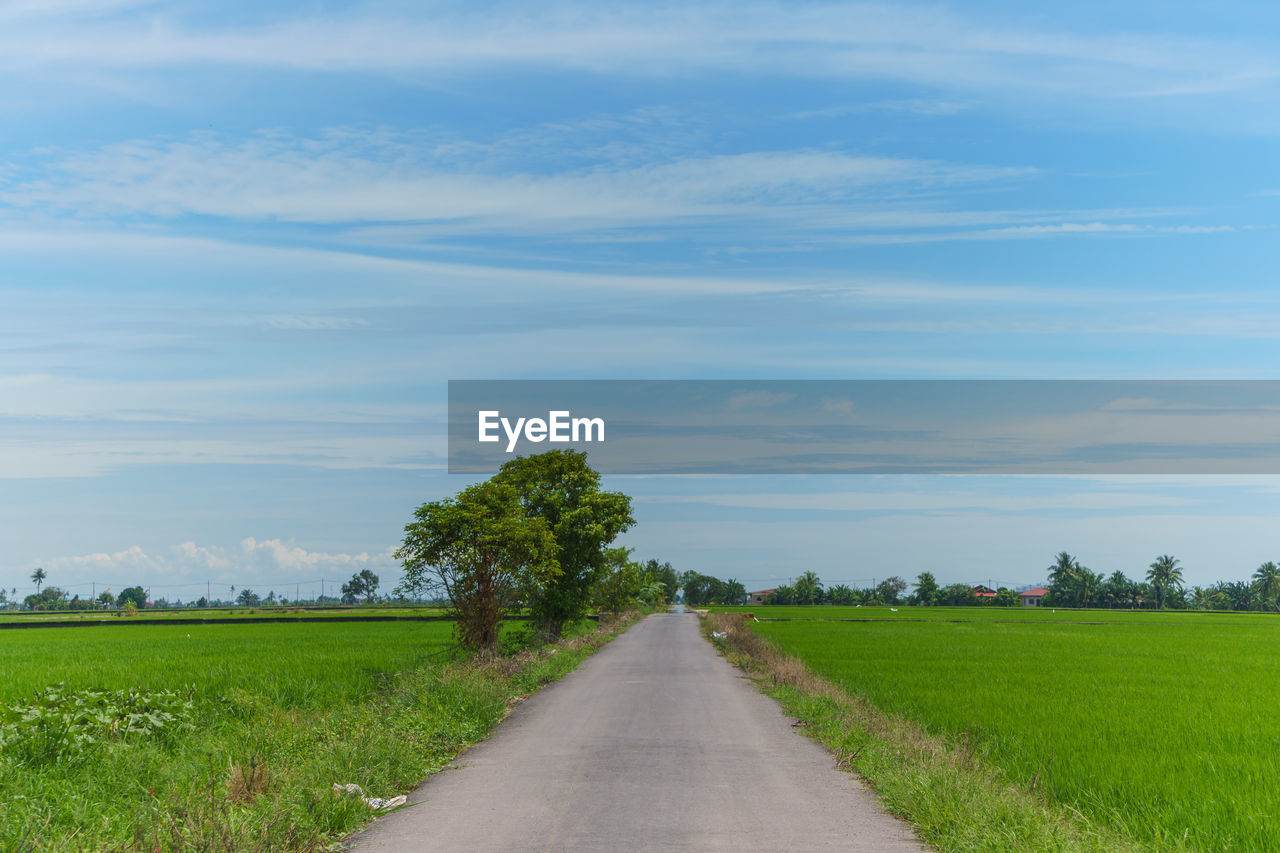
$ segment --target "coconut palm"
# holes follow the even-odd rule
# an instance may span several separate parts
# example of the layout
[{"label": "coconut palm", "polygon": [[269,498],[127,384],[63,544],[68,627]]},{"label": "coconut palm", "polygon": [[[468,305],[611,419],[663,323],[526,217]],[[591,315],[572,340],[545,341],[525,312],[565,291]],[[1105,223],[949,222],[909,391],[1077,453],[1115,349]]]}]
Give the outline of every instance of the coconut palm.
[{"label": "coconut palm", "polygon": [[1162,609],[1164,600],[1164,594],[1167,589],[1180,588],[1182,580],[1182,570],[1179,566],[1179,561],[1170,555],[1161,555],[1149,567],[1146,578],[1154,589],[1157,601],[1157,609]]},{"label": "coconut palm", "polygon": [[1054,563],[1048,567],[1049,587],[1053,594],[1055,604],[1062,605],[1075,603],[1079,594],[1078,581],[1083,570],[1080,564],[1072,555],[1064,551],[1056,556]]},{"label": "coconut palm", "polygon": [[1122,572],[1117,570],[1103,583],[1102,597],[1107,601],[1108,605],[1113,607],[1118,604],[1124,604],[1130,601],[1130,591],[1133,584]]},{"label": "coconut palm", "polygon": [[1104,576],[1100,573],[1096,573],[1082,566],[1078,575],[1078,587],[1081,606],[1088,607],[1097,600],[1102,590],[1104,582]]},{"label": "coconut palm", "polygon": [[47,574],[43,568],[38,568],[31,574],[31,579],[36,585],[37,596],[39,594],[42,583],[47,578]]},{"label": "coconut palm", "polygon": [[806,571],[797,578],[794,584],[796,603],[801,604],[814,604],[821,601],[823,592],[823,584],[814,571]]},{"label": "coconut palm", "polygon": [[1264,607],[1268,602],[1275,603],[1276,596],[1280,589],[1280,567],[1271,561],[1266,561],[1256,570],[1252,577],[1256,589]]}]

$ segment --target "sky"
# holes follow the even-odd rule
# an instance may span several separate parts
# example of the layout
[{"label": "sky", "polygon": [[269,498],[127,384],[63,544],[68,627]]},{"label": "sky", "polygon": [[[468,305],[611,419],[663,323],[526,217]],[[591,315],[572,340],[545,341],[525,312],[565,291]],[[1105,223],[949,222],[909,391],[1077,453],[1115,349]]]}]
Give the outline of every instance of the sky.
[{"label": "sky", "polygon": [[[453,494],[474,478],[445,472],[446,381],[469,379],[1279,379],[1280,296],[1275,287],[1280,210],[1280,8],[1266,3],[582,3],[140,3],[123,0],[0,1],[0,585],[28,593],[36,566],[73,594],[142,583],[172,600],[234,586],[281,594],[372,567],[390,588],[399,574],[392,553],[416,505]],[[637,524],[623,540],[637,554],[763,588],[812,569],[830,584],[931,571],[943,582],[1039,583],[1057,551],[1068,550],[1093,570],[1140,576],[1158,554],[1177,555],[1189,585],[1241,579],[1279,552],[1280,479],[1260,476],[1135,477],[787,476],[607,477],[604,485],[633,495]]]}]

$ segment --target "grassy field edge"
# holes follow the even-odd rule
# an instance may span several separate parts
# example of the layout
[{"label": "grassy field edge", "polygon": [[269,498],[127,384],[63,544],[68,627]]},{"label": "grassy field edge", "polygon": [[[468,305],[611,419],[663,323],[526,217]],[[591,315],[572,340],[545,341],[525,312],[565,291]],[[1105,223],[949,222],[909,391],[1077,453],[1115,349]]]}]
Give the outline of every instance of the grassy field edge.
[{"label": "grassy field edge", "polygon": [[[360,797],[336,794],[333,785],[358,784],[366,796],[385,798],[410,791],[491,732],[524,698],[571,671],[645,615],[634,611],[599,623],[579,622],[557,643],[538,646],[527,629],[505,634],[500,655],[463,655],[452,650],[431,654],[399,671],[376,671],[359,676],[374,683],[373,689],[327,703],[279,704],[256,681],[214,697],[189,689],[174,694],[175,713],[187,714],[188,725],[150,737],[139,734],[105,739],[70,753],[40,757],[38,748],[63,743],[43,728],[19,744],[26,752],[0,751],[0,849],[18,851],[190,851],[202,853],[315,853],[344,849],[350,836],[376,816]],[[352,656],[352,677],[358,676],[359,656]]]},{"label": "grassy field edge", "polygon": [[744,671],[762,691],[776,700],[785,712],[803,722],[803,732],[824,744],[833,754],[838,768],[861,776],[877,793],[886,810],[909,821],[922,839],[941,853],[968,851],[1128,851],[1143,848],[1069,808],[1053,803],[1034,789],[1009,782],[1000,771],[977,760],[962,738],[955,743],[929,734],[908,719],[884,713],[864,699],[811,672],[800,659],[784,653],[749,628],[750,616],[738,613],[710,613],[702,616],[702,631],[733,664]]}]

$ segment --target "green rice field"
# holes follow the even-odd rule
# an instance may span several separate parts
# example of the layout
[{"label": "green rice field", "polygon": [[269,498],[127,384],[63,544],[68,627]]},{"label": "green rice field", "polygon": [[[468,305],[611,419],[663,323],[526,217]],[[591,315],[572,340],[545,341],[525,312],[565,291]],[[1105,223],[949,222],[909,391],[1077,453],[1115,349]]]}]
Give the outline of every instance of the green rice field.
[{"label": "green rice field", "polygon": [[376,797],[407,790],[502,718],[513,685],[501,679],[447,666],[452,625],[447,622],[210,624],[0,631],[0,850],[323,850],[370,817],[360,801],[333,795],[332,784],[354,782]]},{"label": "green rice field", "polygon": [[1280,617],[1272,614],[1181,612],[1074,611],[1024,608],[897,608],[769,607],[752,610],[759,617],[789,619],[752,624],[753,629],[801,659],[816,672],[871,700],[881,710],[906,716],[930,732],[974,745],[979,759],[1004,770],[1008,778],[1042,792],[1152,849],[1280,850]]},{"label": "green rice field", "polygon": [[203,699],[238,691],[259,695],[284,708],[316,707],[362,697],[384,682],[388,674],[416,668],[448,650],[452,623],[410,622],[405,623],[252,624],[171,626],[163,625],[124,629],[89,627],[54,630],[17,630],[0,633],[0,702],[11,703],[53,683],[64,682],[71,689],[96,687],[189,690]]}]

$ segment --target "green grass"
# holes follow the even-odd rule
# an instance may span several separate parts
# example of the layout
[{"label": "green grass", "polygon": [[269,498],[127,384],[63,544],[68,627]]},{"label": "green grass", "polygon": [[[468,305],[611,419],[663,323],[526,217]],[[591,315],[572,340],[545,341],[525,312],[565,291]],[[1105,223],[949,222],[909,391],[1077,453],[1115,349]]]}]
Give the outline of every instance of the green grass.
[{"label": "green grass", "polygon": [[[91,688],[176,691],[177,700],[164,699],[166,710],[191,706],[157,735],[114,731],[76,749],[50,748],[43,721],[20,723],[0,752],[0,850],[98,850],[300,851],[334,849],[340,839],[371,816],[362,803],[333,795],[331,784],[355,782],[373,797],[408,791],[501,720],[513,699],[572,669],[599,641],[572,641],[557,654],[526,652],[488,662],[457,660],[448,651],[450,623],[400,623],[248,624],[12,631],[0,632],[0,705],[30,704],[34,692],[61,681],[66,693]],[[593,622],[577,627],[578,634],[596,629]],[[524,629],[513,628],[514,646]]]},{"label": "green grass", "polygon": [[431,606],[374,606],[299,607],[284,606],[160,609],[143,609],[130,617],[120,610],[0,611],[0,626],[11,623],[117,620],[123,623],[133,623],[156,619],[187,619],[196,621],[225,618],[243,619],[284,617],[302,619],[319,617],[334,618],[355,618],[371,616],[421,617],[437,617],[445,615],[445,609]]},{"label": "green grass", "polygon": [[[1238,850],[1280,849],[1280,716],[1275,710],[1280,700],[1280,617],[1262,614],[1128,613],[979,609],[904,609],[869,622],[812,621],[762,622],[751,627],[817,672],[884,711],[916,721],[926,731],[965,745],[981,763],[1000,769],[1005,777],[1153,849]],[[757,615],[814,616],[837,608],[778,608],[755,608]],[[1023,617],[1013,622],[996,621],[1007,615]]]},{"label": "green grass", "polygon": [[281,708],[322,707],[341,701],[356,700],[376,689],[389,674],[413,670],[448,650],[453,626],[446,622],[409,622],[403,623],[234,624],[230,625],[146,626],[135,628],[89,627],[54,630],[17,630],[0,633],[0,703],[10,703],[52,683],[65,682],[71,689],[92,687],[194,690],[200,697],[211,697],[237,690],[259,695]]}]

